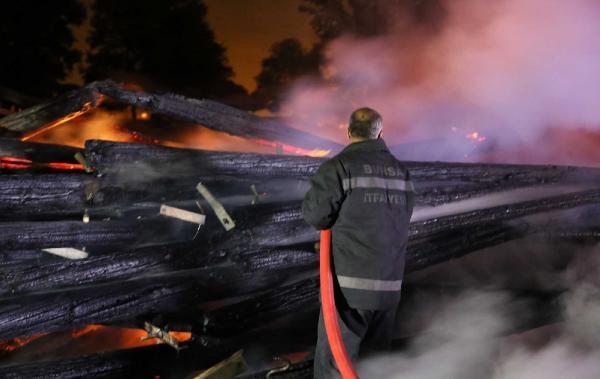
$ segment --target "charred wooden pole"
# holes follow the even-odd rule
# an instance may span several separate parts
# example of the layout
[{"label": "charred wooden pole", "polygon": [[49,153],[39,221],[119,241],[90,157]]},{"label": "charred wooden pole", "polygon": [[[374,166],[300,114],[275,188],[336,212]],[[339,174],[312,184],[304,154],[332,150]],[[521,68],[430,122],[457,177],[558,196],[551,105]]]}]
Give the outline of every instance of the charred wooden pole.
[{"label": "charred wooden pole", "polygon": [[[239,227],[229,232],[225,231],[214,217],[210,217],[195,242],[175,244],[126,250],[109,250],[105,245],[112,241],[114,245],[120,236],[109,234],[110,239],[98,233],[100,242],[87,240],[82,242],[98,244],[97,251],[84,260],[68,261],[57,259],[20,259],[20,252],[5,253],[4,265],[0,265],[0,274],[4,279],[0,284],[0,293],[15,293],[34,292],[135,277],[142,272],[164,272],[203,267],[208,262],[216,263],[221,259],[250,251],[257,248],[270,248],[309,244],[316,241],[317,235],[313,229],[304,223],[300,208],[294,203],[276,205],[266,204],[240,208],[232,212]],[[407,271],[420,269],[488,247],[533,234],[545,233],[547,237],[561,238],[590,237],[582,232],[598,226],[599,207],[593,204],[598,201],[596,192],[585,192],[453,215],[411,224],[407,262]],[[560,220],[563,216],[556,210],[593,203],[580,209],[577,216],[570,215],[570,225],[561,225]],[[114,224],[109,230],[125,231],[140,223],[140,221],[124,221],[98,222],[100,226]],[[154,232],[165,225],[160,222],[158,228],[146,219],[144,226],[139,228],[155,239]],[[148,244],[154,240],[136,233],[137,240],[128,234],[130,240]],[[19,244],[23,248],[34,248],[38,242],[31,245]],[[82,231],[86,230],[83,223],[74,223]],[[543,214],[543,217],[527,218],[531,214]],[[193,233],[193,226],[183,225],[190,228],[189,239]],[[73,238],[94,236],[74,234]],[[566,226],[573,228],[569,233]],[[32,223],[39,226],[45,223]]]},{"label": "charred wooden pole", "polygon": [[71,119],[92,109],[98,106],[102,100],[102,96],[97,89],[98,83],[92,83],[82,88],[72,91],[49,101],[27,109],[23,111],[7,116],[0,119],[0,127],[18,135],[22,139],[27,139],[31,134],[60,124],[65,120]]},{"label": "charred wooden pole", "polygon": [[[142,183],[151,182],[154,177],[186,177],[191,178],[190,173],[200,176],[232,176],[264,181],[285,178],[305,180],[312,176],[325,159],[320,158],[242,153],[213,152],[189,149],[177,149],[160,146],[119,143],[100,141],[87,141],[86,146],[86,156],[91,165],[100,173],[110,177],[117,182],[125,183],[130,175],[134,175]],[[417,205],[438,205],[446,202],[465,199],[489,193],[524,187],[576,184],[591,187],[593,183],[600,184],[600,169],[564,166],[506,165],[430,162],[405,162],[411,172],[417,193]]]},{"label": "charred wooden pole", "polygon": [[[203,268],[163,271],[163,264],[136,279],[131,277],[126,281],[117,281],[99,285],[63,290],[52,296],[44,295],[28,295],[2,299],[2,307],[7,307],[0,319],[0,340],[47,330],[58,330],[88,323],[109,322],[152,312],[167,312],[171,309],[181,310],[182,303],[173,304],[184,297],[188,304],[256,291],[279,282],[288,275],[278,274],[284,270],[300,267],[314,271],[317,255],[307,248],[293,250],[282,248],[243,252],[236,255],[218,255],[195,258],[207,265]],[[525,225],[494,224],[486,229],[479,226],[454,231],[453,236],[440,235],[410,244],[406,269],[408,273],[493,245],[523,236],[531,227]],[[264,298],[253,299],[235,311],[217,312],[208,317],[205,331],[215,333],[230,328],[238,330],[227,321],[236,318],[246,320],[239,325],[254,325],[286,313],[291,309],[303,309],[317,304],[316,297],[317,289],[309,281],[294,285],[294,295],[289,297],[290,288],[283,288]],[[105,272],[109,269],[105,265],[97,267],[88,266],[88,271],[72,270],[81,274],[82,285],[90,281],[97,281],[97,272]],[[69,316],[68,310],[74,307],[79,310],[80,315],[56,318],[50,317],[58,312]],[[43,280],[45,273],[42,269],[40,276],[33,272],[32,282],[48,286]],[[118,277],[118,267],[130,265],[126,262],[116,262],[115,273],[109,273]],[[582,228],[579,232],[572,230],[566,234],[567,238],[579,233],[586,234]],[[234,267],[224,266],[218,262],[236,262]],[[186,266],[193,257],[184,257]],[[116,310],[112,310],[111,304],[119,304]],[[143,271],[144,266],[140,265],[138,272]],[[251,310],[251,314],[244,314],[245,310]],[[546,230],[542,234],[547,236],[550,231]],[[54,281],[61,278],[54,274]],[[218,326],[219,321],[227,326]],[[235,312],[243,312],[235,317]],[[79,302],[87,305],[78,306]],[[121,299],[129,299],[126,303]]]},{"label": "charred wooden pole", "polygon": [[[301,272],[314,265],[314,253],[299,255],[297,251],[285,251],[279,256],[268,250],[259,252],[252,257],[241,258],[235,263],[225,264],[211,267],[145,275],[125,281],[116,281],[103,284],[26,296],[3,297],[0,302],[0,340],[6,340],[21,336],[43,332],[56,331],[92,323],[106,323],[133,319],[158,313],[181,312],[203,301],[218,300],[228,296],[235,296],[269,288],[282,283],[295,273]],[[270,270],[264,270],[264,266],[268,266]]]},{"label": "charred wooden pole", "polygon": [[0,175],[0,221],[13,221],[57,220],[76,217],[81,218],[86,207],[86,193],[91,193],[98,185],[94,178],[80,174],[19,174],[15,175]]},{"label": "charred wooden pole", "polygon": [[591,204],[596,204],[600,203],[600,189],[590,190],[517,203],[475,210],[458,214],[411,223],[410,236],[428,235],[442,231],[446,231],[458,228],[465,227],[497,221],[508,220],[535,214],[543,213],[551,211],[569,209]]},{"label": "charred wooden pole", "polygon": [[183,224],[177,220],[155,217],[155,219],[148,219],[131,222],[119,220],[103,221],[91,221],[87,223],[79,221],[0,222],[0,243],[5,251],[13,251],[37,249],[70,247],[74,248],[99,249],[109,249],[168,243],[189,240],[193,239],[198,226],[189,223]]},{"label": "charred wooden pole", "polygon": [[278,120],[259,117],[249,112],[244,111],[213,101],[204,99],[200,100],[172,94],[155,94],[126,90],[109,82],[104,82],[97,86],[99,92],[115,100],[146,109],[154,113],[205,126],[211,129],[242,137],[275,141],[308,149],[326,149],[339,150],[342,146],[336,143],[297,129],[291,128],[284,123]]},{"label": "charred wooden pole", "polygon": [[71,163],[78,163],[74,155],[83,150],[77,148],[61,145],[26,142],[15,139],[7,138],[0,138],[0,157],[4,157],[21,158],[40,163],[64,162]]}]

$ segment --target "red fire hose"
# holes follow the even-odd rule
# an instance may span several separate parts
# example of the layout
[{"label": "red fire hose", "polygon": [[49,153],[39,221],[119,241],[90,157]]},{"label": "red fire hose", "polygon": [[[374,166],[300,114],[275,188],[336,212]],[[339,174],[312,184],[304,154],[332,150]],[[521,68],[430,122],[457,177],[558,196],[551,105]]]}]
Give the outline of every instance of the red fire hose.
[{"label": "red fire hose", "polygon": [[321,230],[320,241],[320,284],[322,305],[323,317],[328,341],[335,361],[343,379],[359,379],[357,374],[352,365],[344,344],[342,339],[337,317],[337,313],[335,303],[332,277],[330,261],[331,239],[331,230]]}]

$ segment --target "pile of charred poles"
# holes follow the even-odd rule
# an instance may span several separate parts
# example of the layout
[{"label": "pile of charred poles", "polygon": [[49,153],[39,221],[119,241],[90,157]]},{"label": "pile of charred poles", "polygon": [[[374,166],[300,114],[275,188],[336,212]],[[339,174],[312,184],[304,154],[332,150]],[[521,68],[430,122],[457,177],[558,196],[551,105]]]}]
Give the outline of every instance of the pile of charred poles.
[{"label": "pile of charred poles", "polygon": [[[213,366],[241,348],[259,347],[265,357],[307,350],[314,342],[318,307],[318,233],[303,222],[300,206],[309,180],[325,158],[207,151],[91,140],[82,149],[19,141],[22,137],[96,107],[106,98],[246,138],[264,139],[302,147],[340,150],[338,145],[288,127],[274,119],[267,120],[212,101],[130,91],[110,82],[98,82],[30,109],[0,119],[0,155],[4,161],[0,186],[0,342],[45,333],[53,334],[90,324],[153,327],[156,336],[167,330],[192,331],[190,341],[95,353],[86,356],[48,357],[33,361],[17,350],[0,357],[0,377],[96,377],[124,375],[178,377]],[[597,241],[600,236],[600,169],[578,167],[427,162],[406,162],[415,183],[417,211],[411,225],[406,270],[408,274],[492,246],[535,235],[548,239]],[[421,210],[509,191],[532,188],[564,191],[522,201],[478,206],[431,217],[419,216]],[[535,294],[541,314],[521,325],[524,329],[556,320],[556,294]],[[270,377],[311,378],[309,359],[272,372]],[[266,370],[245,377],[265,377]]]}]

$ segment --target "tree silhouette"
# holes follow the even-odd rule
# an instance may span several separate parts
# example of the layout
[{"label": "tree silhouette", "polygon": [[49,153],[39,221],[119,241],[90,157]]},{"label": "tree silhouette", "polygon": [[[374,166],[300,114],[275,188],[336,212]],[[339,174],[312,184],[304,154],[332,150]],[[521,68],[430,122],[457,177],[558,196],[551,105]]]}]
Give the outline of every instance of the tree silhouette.
[{"label": "tree silhouette", "polygon": [[92,80],[110,77],[134,81],[146,84],[151,83],[156,87],[184,93],[190,96],[220,98],[236,95],[240,96],[245,94],[245,90],[231,80],[233,72],[227,64],[224,47],[215,41],[214,35],[206,20],[206,7],[203,2],[196,0],[101,0],[97,0],[93,5],[92,32],[89,39],[91,50],[88,60],[89,64],[85,79]]},{"label": "tree silhouette", "polygon": [[64,79],[75,63],[80,62],[81,54],[72,47],[75,40],[71,26],[80,24],[85,16],[85,8],[76,0],[39,1],[27,0],[3,2],[0,8],[0,85],[31,95],[42,97],[48,97],[61,91],[64,87],[58,82]]},{"label": "tree silhouette", "polygon": [[270,49],[270,55],[262,61],[262,69],[260,73],[256,78],[257,84],[257,88],[253,95],[256,102],[262,107],[266,107],[275,111],[278,107],[278,95],[296,79],[302,76],[318,74],[319,60],[319,56],[313,51],[305,51],[298,40],[290,38],[278,42],[272,45]]},{"label": "tree silhouette", "polygon": [[436,25],[444,19],[445,11],[441,0],[304,0],[299,7],[300,11],[308,13],[311,17],[311,24],[315,32],[320,38],[322,43],[346,34],[366,38],[380,35],[386,33],[400,20],[406,20],[414,24]]},{"label": "tree silhouette", "polygon": [[305,12],[311,15],[311,25],[316,34],[323,41],[328,41],[341,35],[346,33],[361,36],[373,36],[386,32],[390,18],[388,12],[393,11],[397,8],[402,1],[400,0],[304,0],[304,3],[299,7],[300,11]]}]

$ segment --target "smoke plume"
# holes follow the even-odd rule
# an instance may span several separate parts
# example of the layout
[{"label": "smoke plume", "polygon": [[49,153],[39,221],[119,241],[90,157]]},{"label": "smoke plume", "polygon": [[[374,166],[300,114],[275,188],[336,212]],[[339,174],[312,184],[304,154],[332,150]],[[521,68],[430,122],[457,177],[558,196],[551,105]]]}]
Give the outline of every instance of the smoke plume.
[{"label": "smoke plume", "polygon": [[[333,41],[327,47],[323,81],[299,81],[289,94],[283,108],[296,128],[312,127],[313,132],[344,143],[345,123],[353,109],[360,106],[370,106],[380,111],[384,118],[384,135],[391,144],[443,137],[449,145],[442,147],[448,160],[462,159],[462,143],[467,137],[474,142],[484,142],[494,151],[503,150],[505,160],[545,163],[596,163],[600,157],[595,151],[600,139],[600,40],[600,3],[594,0],[503,0],[498,1],[458,0],[445,2],[446,14],[438,29],[426,28],[410,23],[400,16],[389,34],[374,38],[362,39],[346,36]],[[426,153],[411,157],[415,159],[429,159]],[[487,158],[482,152],[475,159]]]}]

